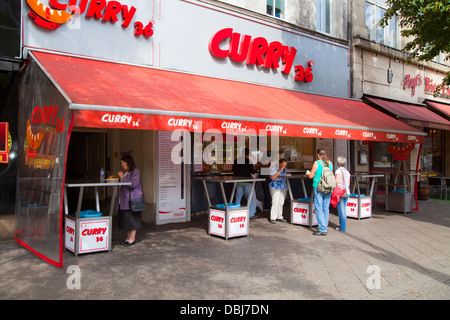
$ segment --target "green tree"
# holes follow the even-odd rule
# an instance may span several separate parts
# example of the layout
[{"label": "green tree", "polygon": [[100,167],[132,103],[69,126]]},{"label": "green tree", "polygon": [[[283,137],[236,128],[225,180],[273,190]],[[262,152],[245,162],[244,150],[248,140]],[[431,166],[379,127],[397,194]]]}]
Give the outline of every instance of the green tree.
[{"label": "green tree", "polygon": [[[380,22],[383,27],[387,26],[390,18],[396,16],[402,29],[401,36],[411,39],[402,50],[409,52],[408,62],[411,62],[415,57],[419,61],[430,61],[441,52],[445,55],[445,61],[449,61],[450,57],[450,0],[437,1],[435,0],[386,0],[386,3],[389,7],[384,17]],[[450,72],[448,72],[442,83],[437,90],[438,93],[443,85],[450,85]]]}]

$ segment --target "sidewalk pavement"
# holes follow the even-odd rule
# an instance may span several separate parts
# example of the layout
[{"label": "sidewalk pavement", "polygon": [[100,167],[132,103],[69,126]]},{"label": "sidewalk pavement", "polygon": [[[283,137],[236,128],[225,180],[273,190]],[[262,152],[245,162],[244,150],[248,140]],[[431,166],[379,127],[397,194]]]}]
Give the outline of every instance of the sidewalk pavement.
[{"label": "sidewalk pavement", "polygon": [[[113,251],[80,255],[76,257],[69,251],[64,251],[64,268],[57,268],[39,259],[13,240],[0,241],[0,300],[71,299],[96,300],[122,299],[129,300],[151,299],[162,300],[200,300],[289,300],[307,299],[407,300],[450,299],[450,203],[436,200],[419,201],[419,210],[408,214],[385,212],[383,208],[375,208],[372,218],[360,220],[348,219],[346,232],[335,231],[338,221],[337,215],[330,214],[330,223],[327,236],[313,236],[311,228],[287,223],[270,224],[268,220],[268,212],[260,213],[257,219],[250,221],[250,236],[227,240],[207,234],[207,215],[201,215],[188,223],[146,227],[138,231],[137,245],[125,248],[118,243],[124,239],[122,231],[113,229]],[[69,266],[79,266],[79,289],[68,289],[77,282],[70,279]]]}]

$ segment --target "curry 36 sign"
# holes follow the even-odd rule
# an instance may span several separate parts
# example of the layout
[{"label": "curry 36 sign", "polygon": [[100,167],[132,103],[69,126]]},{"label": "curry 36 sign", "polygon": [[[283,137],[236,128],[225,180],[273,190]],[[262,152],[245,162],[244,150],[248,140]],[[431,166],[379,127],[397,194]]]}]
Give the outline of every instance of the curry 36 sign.
[{"label": "curry 36 sign", "polygon": [[[235,62],[242,62],[246,61],[246,65],[252,65],[261,66],[267,68],[276,69],[280,68],[280,59],[281,61],[281,72],[287,76],[292,68],[297,51],[294,47],[289,47],[284,45],[277,41],[269,42],[263,37],[252,38],[249,34],[242,37],[240,33],[234,32],[232,28],[225,28],[214,34],[210,40],[209,45],[209,51],[215,58],[223,59],[228,57]],[[294,67],[296,81],[313,82],[312,68],[314,67],[314,60],[309,60],[305,69],[301,64]],[[220,46],[222,42],[229,41],[229,46],[225,49]]]},{"label": "curry 36 sign", "polygon": [[[35,24],[45,29],[56,30],[62,25],[72,20],[75,15],[81,15],[85,13],[86,18],[94,18],[101,22],[109,21],[115,23],[120,19],[122,22],[121,26],[124,29],[128,28],[133,19],[137,9],[133,6],[129,7],[117,1],[95,0],[87,1],[89,0],[48,0],[48,7],[39,0],[26,0],[31,10],[28,15],[33,19]],[[134,22],[134,35],[148,38],[153,35],[153,26],[156,20],[152,19],[147,23],[139,21]]]}]

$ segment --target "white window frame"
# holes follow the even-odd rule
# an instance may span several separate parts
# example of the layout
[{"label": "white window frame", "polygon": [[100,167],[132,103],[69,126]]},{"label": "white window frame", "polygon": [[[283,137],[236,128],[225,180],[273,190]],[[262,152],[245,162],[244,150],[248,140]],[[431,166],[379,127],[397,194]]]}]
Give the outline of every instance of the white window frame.
[{"label": "white window frame", "polygon": [[[284,20],[286,19],[286,0],[266,0],[266,14],[273,17]],[[279,1],[283,4],[282,5],[280,8],[281,13],[279,17],[277,16],[276,15],[276,8],[277,10],[276,3],[278,1]],[[267,5],[268,7],[270,3],[273,9],[273,14],[269,14],[267,10]]]},{"label": "white window frame", "polygon": [[[333,0],[316,0],[316,31],[321,32],[327,34],[331,34],[332,26],[332,14]],[[329,4],[329,8],[328,17],[327,15],[327,10],[326,12],[327,5],[327,1]],[[325,30],[327,29],[327,18],[328,20],[328,24],[329,30]]]},{"label": "white window frame", "polygon": [[[382,19],[381,15],[379,14],[380,10],[386,11],[388,7],[384,3],[383,5],[384,1],[378,0],[365,0],[365,25],[367,33],[367,38],[372,41],[374,41],[393,48],[400,49],[400,34],[398,21],[394,16],[391,20],[390,24],[383,28],[377,27],[378,22]],[[371,18],[374,20],[370,22],[367,21],[367,14],[368,12],[367,7],[369,4],[371,11]],[[392,37],[390,34],[392,26],[392,21],[394,21],[394,34]],[[377,36],[377,32],[379,33]]]}]

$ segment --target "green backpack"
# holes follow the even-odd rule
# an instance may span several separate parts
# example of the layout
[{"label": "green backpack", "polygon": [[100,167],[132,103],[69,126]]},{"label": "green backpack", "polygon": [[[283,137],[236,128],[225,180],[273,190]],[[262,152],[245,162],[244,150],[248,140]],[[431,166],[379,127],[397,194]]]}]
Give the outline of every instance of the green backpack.
[{"label": "green backpack", "polygon": [[335,176],[328,166],[323,166],[322,175],[317,187],[318,191],[327,194],[332,193],[336,186],[336,181]]}]

